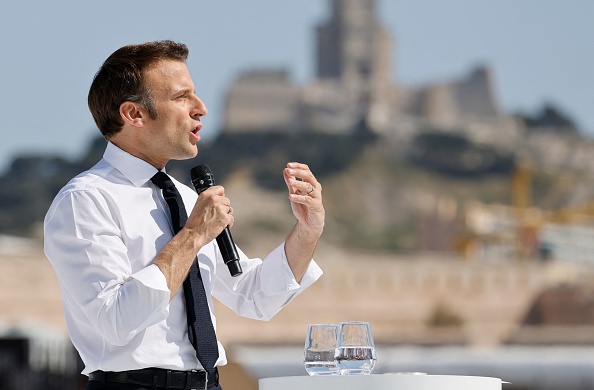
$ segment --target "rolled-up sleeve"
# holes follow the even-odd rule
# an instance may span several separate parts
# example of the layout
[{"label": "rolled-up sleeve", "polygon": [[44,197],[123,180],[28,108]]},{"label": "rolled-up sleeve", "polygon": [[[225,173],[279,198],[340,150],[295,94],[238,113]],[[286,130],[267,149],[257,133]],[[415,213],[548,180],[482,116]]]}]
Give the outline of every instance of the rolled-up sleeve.
[{"label": "rolled-up sleeve", "polygon": [[[139,332],[167,317],[170,294],[164,277],[159,268],[148,261],[145,267],[140,269],[132,269],[126,246],[121,237],[121,233],[116,212],[111,209],[98,190],[79,190],[70,192],[66,191],[54,201],[46,217],[45,228],[44,249],[58,276],[67,313],[79,313],[86,318],[85,325],[89,324],[103,339],[114,345],[125,345]],[[78,322],[82,319],[75,315],[69,320]]]},{"label": "rolled-up sleeve", "polygon": [[301,292],[318,279],[323,272],[313,259],[310,263],[308,269],[300,283],[297,282],[289,265],[286,256],[283,243],[268,255],[264,260],[262,264],[262,290],[267,296],[272,296],[284,293],[290,291],[294,291]]},{"label": "rolled-up sleeve", "polygon": [[240,251],[243,274],[237,278],[233,278],[224,270],[218,270],[213,295],[239,315],[254,319],[269,320],[287,304],[313,283],[322,275],[322,271],[313,259],[310,263],[306,272],[301,282],[297,282],[289,265],[286,256],[283,243],[269,254],[264,260],[258,259],[249,259]]}]

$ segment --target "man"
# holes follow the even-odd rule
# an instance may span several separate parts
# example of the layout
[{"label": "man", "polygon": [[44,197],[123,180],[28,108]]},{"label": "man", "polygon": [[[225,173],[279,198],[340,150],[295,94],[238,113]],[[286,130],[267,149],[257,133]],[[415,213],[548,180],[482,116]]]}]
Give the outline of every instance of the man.
[{"label": "man", "polygon": [[[209,112],[197,95],[186,65],[187,47],[169,40],[122,47],[109,56],[94,78],[89,94],[89,109],[108,144],[103,158],[97,165],[73,179],[56,196],[45,218],[45,252],[54,267],[60,284],[69,334],[85,365],[84,374],[89,375],[88,389],[203,388],[220,389],[217,367],[226,363],[225,352],[210,329],[217,326],[211,302],[213,296],[242,316],[264,320],[270,318],[321,275],[321,270],[311,259],[324,226],[321,186],[305,164],[289,163],[283,172],[293,213],[297,221],[285,242],[264,259],[250,259],[239,250],[243,274],[233,279],[224,264],[215,239],[225,227],[234,225],[233,210],[222,186],[212,186],[199,194],[172,178],[163,175],[168,160],[195,158],[202,125],[200,119]],[[195,328],[189,327],[191,308],[186,309],[186,301],[199,301],[185,290],[194,269],[208,304],[196,305],[207,310]],[[176,203],[171,203],[157,177],[174,184],[175,200],[181,198],[188,215],[176,217]],[[215,345],[209,353],[200,343]]]}]

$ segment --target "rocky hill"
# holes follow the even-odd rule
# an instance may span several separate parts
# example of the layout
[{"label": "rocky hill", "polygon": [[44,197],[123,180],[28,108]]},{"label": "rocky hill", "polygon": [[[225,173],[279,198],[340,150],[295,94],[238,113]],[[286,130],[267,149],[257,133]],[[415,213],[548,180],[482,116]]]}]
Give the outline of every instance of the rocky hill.
[{"label": "rocky hill", "polygon": [[[437,137],[416,141],[414,149],[390,145],[366,133],[355,136],[343,136],[311,133],[297,136],[277,134],[238,134],[231,136],[222,135],[208,145],[203,143],[196,159],[171,163],[168,169],[171,174],[188,183],[190,168],[202,162],[211,167],[219,184],[225,185],[235,205],[246,205],[235,209],[241,213],[245,209],[245,219],[238,215],[236,229],[249,231],[258,230],[267,233],[286,230],[293,222],[284,194],[285,188],[281,173],[287,161],[299,161],[309,164],[324,186],[324,195],[328,216],[327,239],[338,244],[364,248],[396,249],[411,250],[419,247],[416,236],[421,213],[443,198],[459,199],[478,198],[488,201],[506,201],[508,196],[506,186],[514,162],[508,157],[498,157],[478,170],[476,164],[465,165],[463,153],[484,152],[466,141],[449,137],[450,145]],[[99,138],[92,141],[85,156],[80,161],[69,161],[58,156],[22,156],[14,160],[10,169],[0,179],[0,233],[40,237],[40,226],[46,211],[56,193],[71,177],[93,165],[101,157],[105,144],[105,140]],[[437,152],[432,142],[443,143]],[[269,213],[271,207],[278,207],[279,213]]]},{"label": "rocky hill", "polygon": [[[464,233],[464,207],[470,202],[512,204],[512,178],[522,153],[504,151],[488,145],[474,143],[460,134],[426,130],[407,142],[391,142],[364,131],[348,136],[310,132],[296,135],[277,133],[222,134],[209,144],[201,144],[199,156],[191,160],[171,162],[167,171],[182,181],[190,183],[189,172],[194,165],[205,163],[211,167],[218,183],[225,186],[236,210],[236,241],[253,236],[254,230],[266,235],[287,231],[294,222],[286,199],[282,171],[288,160],[308,163],[323,185],[327,219],[325,238],[329,243],[353,248],[406,252],[420,250],[453,251],[456,246],[456,239]],[[105,145],[102,137],[91,141],[87,154],[78,161],[70,161],[58,156],[22,156],[14,160],[10,169],[0,179],[0,233],[40,238],[43,217],[57,191],[73,176],[91,166],[101,158]],[[532,200],[535,206],[555,206],[577,185],[587,183],[579,178],[586,174],[572,169],[573,185],[561,192],[559,171],[534,166]]]}]

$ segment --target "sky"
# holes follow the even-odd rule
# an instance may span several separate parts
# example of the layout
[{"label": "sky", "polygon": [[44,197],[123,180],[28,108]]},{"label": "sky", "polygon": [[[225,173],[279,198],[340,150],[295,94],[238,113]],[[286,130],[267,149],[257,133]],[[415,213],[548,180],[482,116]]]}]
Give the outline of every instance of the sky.
[{"label": "sky", "polygon": [[[0,173],[6,170],[13,158],[19,155],[59,155],[69,158],[80,158],[98,132],[86,105],[88,89],[94,75],[106,57],[122,45],[165,39],[186,43],[190,50],[188,65],[199,95],[210,110],[201,133],[206,140],[215,136],[221,123],[225,92],[240,72],[255,68],[287,69],[296,83],[308,83],[315,74],[315,26],[327,20],[330,9],[329,0],[229,0],[225,1],[183,0],[172,2],[149,0],[104,0],[100,2],[73,0],[5,0],[0,5],[0,135]],[[520,111],[535,113],[547,102],[555,104],[570,116],[587,135],[594,135],[594,0],[378,0],[379,18],[393,37],[392,58],[393,74],[397,83],[410,87],[464,76],[479,64],[487,64],[493,69],[496,94],[503,111],[509,113]]]}]

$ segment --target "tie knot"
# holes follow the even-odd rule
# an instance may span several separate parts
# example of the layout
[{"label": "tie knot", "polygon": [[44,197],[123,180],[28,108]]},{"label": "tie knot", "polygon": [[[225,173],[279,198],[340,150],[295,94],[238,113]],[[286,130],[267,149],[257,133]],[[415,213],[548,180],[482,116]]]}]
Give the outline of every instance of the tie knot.
[{"label": "tie knot", "polygon": [[164,189],[175,188],[175,186],[173,182],[169,176],[163,172],[159,171],[151,178],[151,181],[158,187],[163,190]]}]

